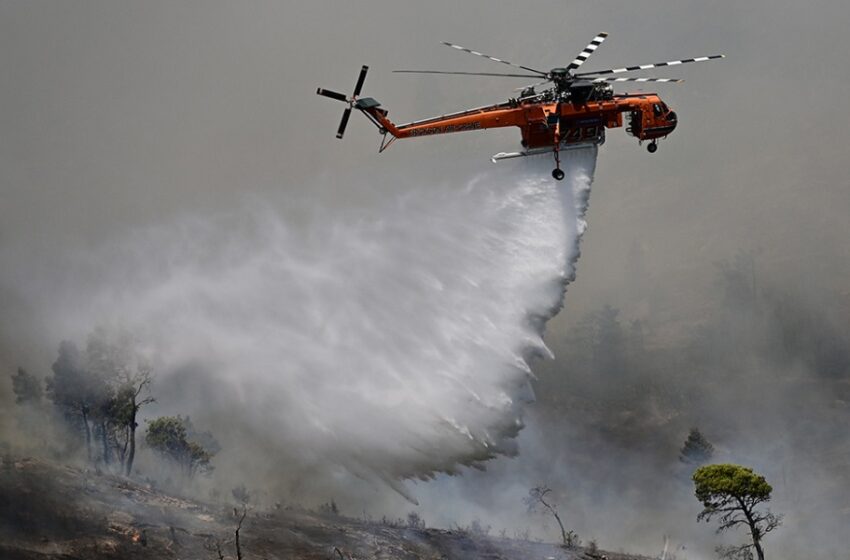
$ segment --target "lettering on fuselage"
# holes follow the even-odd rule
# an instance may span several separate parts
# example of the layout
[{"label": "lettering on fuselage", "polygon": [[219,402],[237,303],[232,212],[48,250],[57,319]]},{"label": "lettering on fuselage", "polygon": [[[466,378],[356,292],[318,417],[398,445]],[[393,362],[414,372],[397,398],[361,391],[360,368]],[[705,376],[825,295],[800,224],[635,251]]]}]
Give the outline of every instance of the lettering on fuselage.
[{"label": "lettering on fuselage", "polygon": [[571,128],[566,128],[561,130],[562,137],[562,142],[569,143],[579,142],[597,138],[601,134],[602,127],[596,126],[583,126],[585,127]]},{"label": "lettering on fuselage", "polygon": [[445,133],[460,132],[464,131],[477,130],[482,128],[481,122],[471,122],[473,123],[468,123],[453,125],[448,125],[441,127],[433,127],[414,129],[410,131],[410,136],[424,136]]}]

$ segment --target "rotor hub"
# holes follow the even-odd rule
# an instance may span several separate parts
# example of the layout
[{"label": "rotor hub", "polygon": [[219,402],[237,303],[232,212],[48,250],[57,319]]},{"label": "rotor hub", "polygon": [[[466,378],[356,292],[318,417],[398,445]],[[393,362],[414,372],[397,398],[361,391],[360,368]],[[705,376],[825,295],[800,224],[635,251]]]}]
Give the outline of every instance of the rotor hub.
[{"label": "rotor hub", "polygon": [[557,90],[562,92],[567,90],[574,79],[574,78],[567,68],[558,67],[550,70],[548,76],[547,76],[551,82],[555,84]]}]

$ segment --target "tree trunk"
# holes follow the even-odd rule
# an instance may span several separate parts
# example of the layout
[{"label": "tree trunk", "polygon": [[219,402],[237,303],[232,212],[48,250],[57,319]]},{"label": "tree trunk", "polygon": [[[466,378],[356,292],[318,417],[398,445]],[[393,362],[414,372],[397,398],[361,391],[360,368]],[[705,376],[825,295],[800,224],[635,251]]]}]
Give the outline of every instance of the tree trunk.
[{"label": "tree trunk", "polygon": [[242,552],[240,544],[240,532],[242,525],[247,513],[247,508],[243,503],[243,511],[238,523],[237,527],[235,531],[235,545],[237,557],[237,560],[243,560]]},{"label": "tree trunk", "polygon": [[764,555],[763,550],[760,543],[760,540],[756,539],[754,539],[754,547],[755,547],[758,558],[758,560],[764,560]]},{"label": "tree trunk", "polygon": [[104,464],[109,466],[110,462],[110,457],[108,440],[106,422],[101,420],[100,426],[102,447],[103,447],[103,456]]},{"label": "tree trunk", "polygon": [[90,427],[88,421],[87,411],[86,407],[81,407],[81,413],[85,429],[86,439],[87,453],[87,457],[90,462],[92,458],[91,447],[91,434]]},{"label": "tree trunk", "polygon": [[568,547],[568,541],[566,532],[562,522],[555,508],[549,504],[541,497],[540,502],[552,513],[556,520],[559,525],[562,537],[562,542],[564,547]]},{"label": "tree trunk", "polygon": [[116,435],[116,440],[115,444],[119,455],[120,466],[121,464],[120,472],[124,472],[125,470],[127,456],[127,452],[129,444],[130,433],[129,426],[125,426],[123,430],[124,441],[123,444],[119,443]]},{"label": "tree trunk", "polygon": [[134,413],[130,424],[129,445],[129,451],[127,456],[126,465],[126,476],[130,476],[132,471],[135,454],[135,433],[137,425],[135,421],[135,413]]},{"label": "tree trunk", "polygon": [[553,510],[552,512],[555,518],[559,525],[561,531],[563,544],[565,547],[568,546],[568,541],[564,526],[558,514]]},{"label": "tree trunk", "polygon": [[756,552],[759,560],[764,560],[764,554],[761,546],[760,541],[762,535],[761,530],[758,526],[752,514],[751,506],[749,507],[739,498],[738,500],[744,513],[751,532],[751,535]]}]

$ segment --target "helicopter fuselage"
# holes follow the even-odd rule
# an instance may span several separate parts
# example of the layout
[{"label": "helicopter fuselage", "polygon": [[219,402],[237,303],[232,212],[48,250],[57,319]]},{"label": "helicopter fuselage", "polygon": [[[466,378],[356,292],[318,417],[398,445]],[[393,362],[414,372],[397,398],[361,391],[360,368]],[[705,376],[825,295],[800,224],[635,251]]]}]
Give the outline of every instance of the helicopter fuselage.
[{"label": "helicopter fuselage", "polygon": [[654,93],[619,94],[581,102],[564,101],[560,95],[547,93],[530,98],[512,99],[505,103],[472,109],[395,126],[387,117],[387,113],[371,97],[358,100],[354,106],[369,115],[382,132],[399,139],[514,126],[520,128],[522,147],[528,149],[550,148],[557,149],[563,145],[592,142],[598,143],[604,140],[605,129],[623,127],[623,114],[628,113],[628,132],[641,141],[667,137],[677,126],[677,115]]}]

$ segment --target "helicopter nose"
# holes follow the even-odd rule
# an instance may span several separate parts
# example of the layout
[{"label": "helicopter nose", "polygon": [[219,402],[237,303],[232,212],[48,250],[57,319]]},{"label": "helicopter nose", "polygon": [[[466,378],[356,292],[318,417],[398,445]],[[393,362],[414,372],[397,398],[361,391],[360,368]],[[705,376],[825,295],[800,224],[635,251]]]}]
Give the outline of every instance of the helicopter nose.
[{"label": "helicopter nose", "polygon": [[667,116],[666,118],[668,123],[672,126],[673,129],[675,129],[678,123],[678,120],[677,115],[674,111],[670,111]]}]

